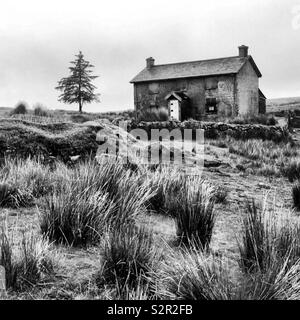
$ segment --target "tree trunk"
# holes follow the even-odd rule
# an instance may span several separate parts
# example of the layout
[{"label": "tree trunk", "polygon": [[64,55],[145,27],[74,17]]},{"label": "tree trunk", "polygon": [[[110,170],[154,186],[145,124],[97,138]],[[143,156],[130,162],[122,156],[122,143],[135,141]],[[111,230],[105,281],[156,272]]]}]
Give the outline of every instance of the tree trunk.
[{"label": "tree trunk", "polygon": [[79,112],[82,113],[82,102],[83,101],[79,100]]}]

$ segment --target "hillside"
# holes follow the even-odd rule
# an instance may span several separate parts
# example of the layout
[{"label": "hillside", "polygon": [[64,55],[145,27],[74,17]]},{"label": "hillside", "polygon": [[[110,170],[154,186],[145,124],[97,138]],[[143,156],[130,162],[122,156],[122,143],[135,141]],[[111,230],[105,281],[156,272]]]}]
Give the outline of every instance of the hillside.
[{"label": "hillside", "polygon": [[291,97],[287,98],[283,98],[271,99],[267,99],[267,113],[274,112],[279,112],[287,110],[300,110],[300,97]]},{"label": "hillside", "polygon": [[0,107],[0,118],[1,118],[9,114],[12,109],[7,107]]},{"label": "hillside", "polygon": [[10,118],[12,119],[0,119],[0,158],[6,155],[17,156],[40,156],[46,159],[56,158],[66,162],[73,156],[78,155],[83,156],[96,153],[98,146],[97,139],[97,134],[102,128],[105,132],[108,131],[111,135],[112,129],[105,121],[90,121],[83,124],[69,122],[53,123],[36,123],[24,120]]}]

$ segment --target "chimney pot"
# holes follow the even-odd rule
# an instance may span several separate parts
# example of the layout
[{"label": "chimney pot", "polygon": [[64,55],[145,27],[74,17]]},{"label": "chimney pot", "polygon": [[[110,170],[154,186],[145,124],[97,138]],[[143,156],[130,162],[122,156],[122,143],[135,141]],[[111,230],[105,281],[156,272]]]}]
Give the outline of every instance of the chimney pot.
[{"label": "chimney pot", "polygon": [[155,60],[151,57],[150,57],[146,59],[146,65],[147,69],[149,69],[153,67],[154,66],[154,62]]},{"label": "chimney pot", "polygon": [[243,45],[242,45],[238,47],[239,49],[239,57],[247,57],[248,55],[248,48],[250,47]]}]

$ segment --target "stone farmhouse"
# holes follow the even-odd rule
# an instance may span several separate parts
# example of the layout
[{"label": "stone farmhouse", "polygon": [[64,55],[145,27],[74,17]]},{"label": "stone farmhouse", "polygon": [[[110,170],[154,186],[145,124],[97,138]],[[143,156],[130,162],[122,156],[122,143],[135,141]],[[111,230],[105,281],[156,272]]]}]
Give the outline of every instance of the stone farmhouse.
[{"label": "stone farmhouse", "polygon": [[248,47],[244,45],[238,47],[238,56],[206,60],[156,65],[155,60],[151,57],[146,60],[146,67],[130,81],[134,86],[134,103],[137,114],[141,113],[145,110],[152,111],[164,108],[168,110],[169,118],[181,121],[192,118],[198,120],[216,120],[219,118],[226,118],[235,117],[239,115],[265,113],[266,105],[266,98],[259,88],[259,79],[262,75],[254,61],[251,55],[248,55]]}]

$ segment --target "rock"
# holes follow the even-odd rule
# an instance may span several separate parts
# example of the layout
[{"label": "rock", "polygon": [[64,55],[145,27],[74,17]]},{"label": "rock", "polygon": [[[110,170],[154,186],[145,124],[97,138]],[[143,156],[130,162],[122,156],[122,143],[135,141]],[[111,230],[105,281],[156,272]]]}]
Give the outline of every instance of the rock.
[{"label": "rock", "polygon": [[221,161],[215,160],[208,160],[204,159],[204,167],[209,167],[207,168],[214,167],[218,167],[222,165],[223,163]]},{"label": "rock", "polygon": [[70,156],[70,160],[74,162],[78,160],[80,157],[80,155],[75,155],[77,156]]},{"label": "rock", "polygon": [[263,183],[258,183],[258,187],[260,188],[269,189],[272,187]]}]

